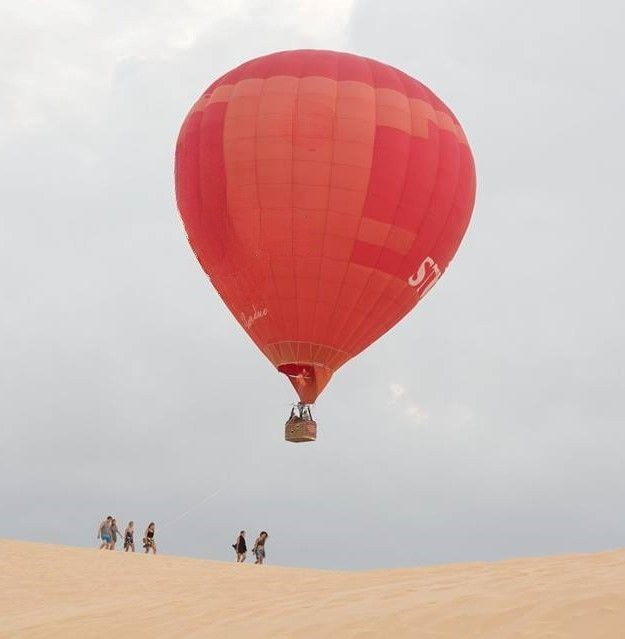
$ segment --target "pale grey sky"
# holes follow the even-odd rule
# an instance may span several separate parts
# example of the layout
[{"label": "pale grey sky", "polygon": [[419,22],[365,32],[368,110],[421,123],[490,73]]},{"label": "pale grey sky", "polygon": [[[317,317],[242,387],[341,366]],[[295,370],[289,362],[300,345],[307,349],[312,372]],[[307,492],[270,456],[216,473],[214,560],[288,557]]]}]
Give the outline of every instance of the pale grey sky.
[{"label": "pale grey sky", "polygon": [[[59,0],[49,3],[0,1],[0,475],[0,536],[92,546],[97,519],[109,512],[142,525],[154,519],[162,551],[228,560],[235,531],[270,530],[270,563],[343,568],[371,568],[608,549],[625,541],[623,454],[624,272],[620,244],[625,228],[623,161],[625,90],[622,83],[623,11],[619,2],[465,1],[382,2],[357,0],[275,1],[100,2]],[[290,386],[257,351],[207,282],[186,242],[173,196],[173,153],[178,127],[194,99],[219,75],[248,58],[288,48],[325,48],[351,51],[395,65],[428,84],[457,114],[472,145],[478,172],[478,194],[473,221],[453,265],[424,302],[394,330],[339,372],[318,402],[319,440],[312,446],[285,444],[282,424],[294,395]],[[176,523],[163,527],[216,490],[220,492]]]}]

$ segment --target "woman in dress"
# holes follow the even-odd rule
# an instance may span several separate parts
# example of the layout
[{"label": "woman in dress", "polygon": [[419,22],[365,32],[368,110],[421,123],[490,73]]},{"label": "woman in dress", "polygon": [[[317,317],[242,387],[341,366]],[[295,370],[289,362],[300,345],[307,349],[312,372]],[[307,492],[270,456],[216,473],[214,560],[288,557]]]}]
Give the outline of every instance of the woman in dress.
[{"label": "woman in dress", "polygon": [[265,544],[268,537],[268,533],[266,531],[262,531],[259,535],[255,542],[252,552],[255,554],[256,558],[255,564],[263,564],[265,557]]},{"label": "woman in dress", "polygon": [[130,521],[125,531],[124,538],[124,551],[127,552],[130,550],[135,553],[134,536],[134,522]]},{"label": "woman in dress", "polygon": [[237,557],[236,561],[241,563],[245,561],[247,549],[245,538],[245,532],[243,529],[239,534],[233,547],[235,551]]},{"label": "woman in dress", "polygon": [[154,555],[156,553],[156,545],[154,537],[155,531],[155,523],[151,521],[145,531],[143,541],[143,545],[146,555],[151,549]]}]

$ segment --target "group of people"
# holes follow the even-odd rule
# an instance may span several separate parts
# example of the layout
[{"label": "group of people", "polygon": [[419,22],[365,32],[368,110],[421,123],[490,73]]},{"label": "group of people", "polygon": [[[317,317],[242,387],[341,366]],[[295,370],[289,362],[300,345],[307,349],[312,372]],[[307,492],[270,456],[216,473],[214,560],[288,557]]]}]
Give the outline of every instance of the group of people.
[{"label": "group of people", "polygon": [[[110,515],[99,524],[97,537],[101,542],[100,549],[115,550],[116,544],[119,536],[121,539],[121,533],[117,526],[116,519]],[[155,528],[155,523],[151,521],[145,530],[143,538],[143,547],[146,553],[151,552],[156,555]],[[134,522],[130,521],[125,529],[123,539],[123,548],[125,552],[131,551],[135,553],[134,532]]]},{"label": "group of people", "polygon": [[[97,537],[101,542],[100,549],[115,550],[118,539],[122,536],[114,517],[109,514],[100,524],[98,528]],[[261,531],[255,541],[251,551],[255,557],[255,564],[263,564],[266,556],[265,545],[269,534],[265,531]],[[155,523],[151,521],[145,529],[142,542],[146,553],[156,554]],[[245,561],[247,552],[246,534],[243,529],[238,535],[235,542],[232,546],[235,551],[237,564]],[[131,551],[135,552],[134,534],[135,530],[133,521],[129,521],[123,535],[123,548],[125,552]]]},{"label": "group of people", "polygon": [[[261,531],[254,544],[252,551],[256,558],[255,564],[263,564],[265,557],[265,544],[269,534],[265,531]],[[235,550],[237,563],[241,563],[245,561],[246,558],[247,548],[244,529],[238,535],[236,541],[232,546]]]}]

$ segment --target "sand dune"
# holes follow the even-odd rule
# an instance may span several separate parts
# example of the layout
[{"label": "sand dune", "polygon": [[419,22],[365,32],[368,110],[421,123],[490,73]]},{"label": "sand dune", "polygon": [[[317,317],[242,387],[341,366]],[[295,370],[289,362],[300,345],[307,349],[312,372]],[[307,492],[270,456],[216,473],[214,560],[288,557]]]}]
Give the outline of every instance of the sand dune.
[{"label": "sand dune", "polygon": [[383,637],[478,639],[560,638],[619,639],[625,638],[625,551],[547,558],[354,573],[229,564],[163,555],[147,556],[0,540],[0,637],[183,637],[360,638]]}]

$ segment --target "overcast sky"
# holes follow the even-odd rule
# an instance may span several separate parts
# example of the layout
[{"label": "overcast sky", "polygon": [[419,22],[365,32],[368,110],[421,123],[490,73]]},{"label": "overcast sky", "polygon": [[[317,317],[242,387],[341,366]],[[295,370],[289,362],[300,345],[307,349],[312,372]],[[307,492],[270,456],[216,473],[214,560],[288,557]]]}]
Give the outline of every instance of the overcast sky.
[{"label": "overcast sky", "polygon": [[[329,568],[375,568],[609,549],[625,544],[624,321],[622,237],[625,232],[624,161],[623,11],[619,1],[441,1],[317,0],[59,1],[0,1],[0,536],[90,546],[100,517],[112,512],[121,523],[157,521],[157,537],[163,552],[229,560],[235,532],[269,530],[268,562]],[[429,85],[459,117],[473,149],[478,173],[478,193],[472,224],[452,265],[423,303],[386,336],[338,372],[317,404],[318,442],[299,446],[283,442],[283,424],[295,393],[257,350],[210,286],[186,242],[173,194],[173,155],[178,128],[195,98],[219,75],[251,57],[290,48],[326,48],[354,52],[392,64]]]}]

